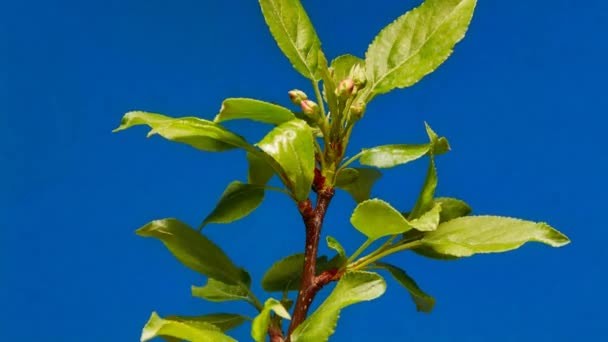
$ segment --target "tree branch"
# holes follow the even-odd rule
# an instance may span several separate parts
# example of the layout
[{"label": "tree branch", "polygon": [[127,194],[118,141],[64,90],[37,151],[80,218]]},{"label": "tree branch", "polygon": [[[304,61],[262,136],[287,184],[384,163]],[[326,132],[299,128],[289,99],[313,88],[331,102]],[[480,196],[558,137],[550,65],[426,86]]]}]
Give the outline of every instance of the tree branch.
[{"label": "tree branch", "polygon": [[317,201],[314,209],[312,209],[310,199],[299,204],[299,208],[302,215],[306,230],[305,259],[301,283],[291,323],[288,330],[287,341],[290,342],[290,335],[296,327],[302,323],[306,317],[311,303],[319,290],[336,276],[337,270],[325,272],[317,277],[316,274],[316,262],[321,231],[322,224],[328,207],[334,194],[334,188],[325,188],[323,185],[324,179],[315,176],[315,187],[317,190]]}]

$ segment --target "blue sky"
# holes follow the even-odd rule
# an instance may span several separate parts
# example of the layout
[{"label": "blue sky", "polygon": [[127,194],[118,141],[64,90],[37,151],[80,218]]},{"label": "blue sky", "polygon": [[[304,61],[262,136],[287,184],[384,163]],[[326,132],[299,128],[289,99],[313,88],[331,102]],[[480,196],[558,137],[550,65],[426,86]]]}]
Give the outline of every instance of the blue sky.
[{"label": "blue sky", "polygon": [[[190,286],[204,284],[204,279],[178,264],[159,242],[137,237],[133,231],[150,220],[174,216],[195,226],[211,209],[227,183],[246,177],[243,152],[205,153],[155,137],[147,140],[143,128],[111,135],[126,110],[141,109],[176,116],[195,115],[212,119],[225,97],[252,97],[288,105],[287,91],[296,87],[309,91],[308,82],[292,69],[271,38],[255,0],[218,1],[47,1],[25,0],[0,3],[0,209],[0,261],[1,281],[0,341],[135,341],[153,309],[162,315],[251,310],[243,304],[210,304],[190,297]],[[603,144],[608,101],[605,93],[608,2],[589,0],[583,6],[573,1],[549,1],[480,1],[467,36],[444,65],[414,87],[378,97],[369,107],[351,142],[350,153],[379,144],[425,142],[424,121],[450,140],[453,151],[438,158],[439,183],[438,194],[466,199],[478,214],[496,214],[546,221],[568,235],[574,243],[558,250],[534,243],[507,254],[480,256],[452,262],[431,261],[411,254],[399,254],[390,260],[404,267],[438,302],[431,315],[417,313],[406,292],[390,279],[384,297],[344,310],[333,341],[415,340],[438,341],[568,341],[606,338],[606,249],[605,202],[607,163]],[[256,213],[234,224],[208,226],[207,233],[238,263],[251,271],[255,289],[262,298],[259,282],[266,268],[279,258],[302,250],[303,231],[296,210],[281,194],[271,193]],[[303,0],[329,58],[348,52],[361,56],[377,31],[420,1]],[[372,194],[404,208],[412,205],[425,174],[425,161],[387,170]],[[364,238],[347,223],[354,204],[344,193],[338,193],[323,230],[336,237],[352,252]],[[243,121],[226,125],[255,142],[267,127]],[[234,331],[239,340],[248,341],[249,326]]]}]

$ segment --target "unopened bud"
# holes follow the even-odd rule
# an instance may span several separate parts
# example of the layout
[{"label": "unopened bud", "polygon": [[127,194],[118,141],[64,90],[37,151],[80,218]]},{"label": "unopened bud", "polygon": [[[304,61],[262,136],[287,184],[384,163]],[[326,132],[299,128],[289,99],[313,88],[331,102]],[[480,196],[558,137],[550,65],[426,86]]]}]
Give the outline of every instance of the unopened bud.
[{"label": "unopened bud", "polygon": [[302,101],[307,100],[308,98],[306,94],[303,91],[295,89],[290,91],[289,90],[288,94],[292,103],[296,105],[300,105]]},{"label": "unopened bud", "polygon": [[351,68],[350,73],[350,77],[352,78],[357,89],[361,89],[365,86],[366,80],[365,69],[360,64],[356,64]]},{"label": "unopened bud", "polygon": [[354,94],[355,85],[354,82],[352,78],[346,78],[339,83],[336,89],[336,95],[342,98],[347,98]]},{"label": "unopened bud", "polygon": [[313,101],[309,100],[306,99],[301,101],[300,105],[303,113],[308,116],[312,118],[316,117],[319,111],[319,107],[318,104]]},{"label": "unopened bud", "polygon": [[365,102],[361,101],[357,101],[355,104],[351,105],[350,110],[351,114],[358,120],[362,118],[364,113],[366,109],[366,105]]}]

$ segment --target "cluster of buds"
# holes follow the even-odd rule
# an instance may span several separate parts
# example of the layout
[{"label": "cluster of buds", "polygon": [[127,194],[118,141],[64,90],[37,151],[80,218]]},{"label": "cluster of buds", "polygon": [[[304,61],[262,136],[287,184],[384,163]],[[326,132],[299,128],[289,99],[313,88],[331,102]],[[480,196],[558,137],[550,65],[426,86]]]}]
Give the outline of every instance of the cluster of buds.
[{"label": "cluster of buds", "polygon": [[366,82],[365,69],[359,64],[355,64],[351,69],[348,77],[340,81],[335,91],[336,95],[340,98],[345,99],[357,94],[357,91],[361,89],[365,86]]}]

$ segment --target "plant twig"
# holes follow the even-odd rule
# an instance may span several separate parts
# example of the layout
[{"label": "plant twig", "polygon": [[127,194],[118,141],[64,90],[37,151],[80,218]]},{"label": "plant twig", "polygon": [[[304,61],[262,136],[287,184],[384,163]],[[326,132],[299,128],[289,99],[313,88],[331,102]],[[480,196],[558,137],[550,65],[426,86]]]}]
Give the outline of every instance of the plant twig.
[{"label": "plant twig", "polygon": [[338,275],[337,270],[333,270],[333,273],[328,271],[316,277],[316,262],[321,231],[322,224],[328,207],[334,194],[334,189],[325,187],[321,184],[319,184],[315,209],[312,208],[310,200],[303,202],[299,205],[304,222],[306,230],[305,259],[300,290],[298,294],[292,319],[288,331],[287,338],[287,342],[291,341],[289,335],[305,320],[311,303],[318,292],[323,286],[335,279]]}]

